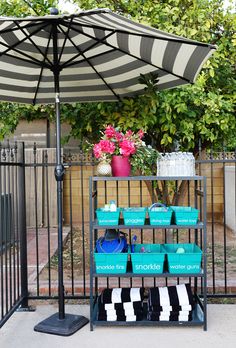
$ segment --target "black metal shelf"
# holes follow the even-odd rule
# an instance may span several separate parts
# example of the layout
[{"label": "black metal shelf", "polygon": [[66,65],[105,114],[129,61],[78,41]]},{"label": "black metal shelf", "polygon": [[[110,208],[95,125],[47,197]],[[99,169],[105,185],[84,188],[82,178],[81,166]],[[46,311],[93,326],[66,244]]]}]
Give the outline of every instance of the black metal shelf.
[{"label": "black metal shelf", "polygon": [[[146,278],[170,278],[168,277],[175,278],[183,278],[196,277],[196,278],[205,276],[204,275],[204,273],[202,269],[201,272],[195,273],[190,273],[192,272],[186,273],[169,273],[168,271],[168,267],[166,262],[164,262],[164,269],[163,273],[133,273],[132,268],[132,263],[130,259],[127,263],[127,272],[125,273],[101,273],[93,272],[93,277],[100,278],[106,277],[121,278],[141,278],[139,277]],[[95,264],[93,268],[94,270],[95,268]]]},{"label": "black metal shelf", "polygon": [[149,219],[146,219],[145,224],[143,225],[125,225],[123,219],[120,219],[120,221],[118,225],[99,225],[97,220],[94,221],[92,227],[94,229],[120,229],[202,229],[205,227],[204,226],[203,222],[198,222],[197,224],[187,225],[174,225],[176,224],[170,225],[150,225],[149,223]]},{"label": "black metal shelf", "polygon": [[99,326],[202,326],[204,323],[204,314],[199,304],[197,304],[195,309],[194,309],[192,314],[194,318],[190,321],[150,321],[146,319],[146,309],[144,309],[144,319],[140,321],[134,321],[130,322],[122,321],[101,321],[97,320],[97,316],[98,308],[97,304],[95,304],[93,312],[93,321],[94,325]]},{"label": "black metal shelf", "polygon": [[96,278],[102,277],[131,278],[137,277],[140,278],[140,277],[145,278],[151,277],[152,278],[170,278],[168,277],[177,278],[183,278],[188,277],[186,278],[193,277],[203,277],[203,272],[199,273],[177,273],[175,274],[166,272],[162,273],[143,273],[137,274],[132,272],[120,273],[114,274],[102,273],[98,273],[94,272],[93,275],[93,277],[98,277]]},{"label": "black metal shelf", "polygon": [[[144,176],[135,176],[133,177],[91,177],[89,189],[90,203],[90,297],[90,308],[91,322],[90,327],[92,331],[94,325],[101,326],[203,326],[205,331],[207,328],[207,317],[206,313],[207,309],[206,281],[206,247],[207,243],[206,230],[206,177],[202,176],[181,177],[179,176],[172,177]],[[148,230],[152,230],[156,233],[154,230],[160,230],[164,231],[173,230],[178,234],[180,230],[187,230],[189,234],[189,239],[192,235],[197,245],[201,239],[203,243],[202,264],[202,270],[198,273],[178,273],[174,274],[169,272],[164,263],[164,273],[133,273],[128,260],[127,273],[97,273],[94,263],[94,239],[98,237],[100,230],[113,229],[124,230],[128,232],[131,230],[140,230],[141,234]],[[194,293],[197,298],[198,290],[198,278],[201,283],[203,298],[201,302],[196,298],[196,307],[193,313],[193,319],[190,321],[177,321],[173,322],[169,321],[148,321],[145,313],[142,321],[127,322],[113,321],[97,321],[97,304],[93,296],[98,297],[98,290],[99,278],[127,278],[153,278],[155,285],[158,277],[166,280],[166,285],[168,277],[177,281],[181,278],[193,278]],[[184,181],[194,181],[194,188],[192,191],[192,195],[194,207],[200,208],[200,220],[197,224],[191,225],[150,225],[150,221],[147,217],[144,225],[125,225],[124,220],[120,217],[118,225],[99,225],[95,217],[95,212],[99,198],[103,195],[106,201],[107,190],[110,188],[105,182],[114,182],[116,186],[116,194],[119,198],[119,182],[128,182],[128,186],[122,184],[121,188],[127,190],[127,195],[130,195],[131,190],[134,189],[130,183],[133,181],[140,182],[140,188],[143,181],[175,181],[177,186],[179,180]],[[105,185],[99,185],[102,181]],[[141,195],[141,187],[139,193]]]},{"label": "black metal shelf", "polygon": [[199,176],[195,175],[197,176],[139,176],[119,177],[111,177],[103,176],[105,177],[99,176],[95,176],[93,177],[93,181],[139,181],[174,181],[178,180],[193,181],[197,181],[202,180],[205,178],[203,176]]}]

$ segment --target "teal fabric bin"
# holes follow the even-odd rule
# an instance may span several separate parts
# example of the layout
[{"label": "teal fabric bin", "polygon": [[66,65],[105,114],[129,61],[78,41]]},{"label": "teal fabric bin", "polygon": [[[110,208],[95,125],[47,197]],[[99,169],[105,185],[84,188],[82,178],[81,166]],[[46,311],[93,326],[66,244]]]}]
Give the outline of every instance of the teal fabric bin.
[{"label": "teal fabric bin", "polygon": [[[164,244],[164,249],[167,256],[168,269],[169,273],[178,273],[182,274],[189,273],[201,273],[201,267],[202,251],[194,242],[189,244]],[[177,253],[177,249],[183,248],[185,252],[183,253]]]},{"label": "teal fabric bin", "polygon": [[96,209],[96,214],[98,222],[98,225],[118,225],[119,222],[120,212],[121,209],[119,208],[114,212],[109,211],[105,211],[104,208],[100,208]]},{"label": "teal fabric bin", "polygon": [[94,257],[96,273],[101,274],[113,274],[126,273],[127,267],[128,257],[129,253],[100,253],[94,252]]},{"label": "teal fabric bin", "polygon": [[173,206],[169,207],[173,210],[173,214],[172,219],[173,223],[177,225],[193,225],[197,224],[198,220],[199,210],[191,207],[186,206]]},{"label": "teal fabric bin", "polygon": [[[165,254],[162,245],[158,244],[136,244],[134,247],[134,253],[130,253],[131,257],[133,273],[139,274],[146,273],[146,274],[150,273],[155,273],[159,274],[164,272],[163,271],[164,260]],[[144,248],[144,252],[141,252],[141,248]]]},{"label": "teal fabric bin", "polygon": [[150,209],[148,207],[148,212],[150,220],[150,225],[170,225],[171,223],[171,221],[173,210],[168,207],[157,207]]},{"label": "teal fabric bin", "polygon": [[147,208],[143,207],[130,207],[128,208],[123,208],[122,212],[124,219],[124,224],[127,225],[136,225],[136,226],[140,225],[144,225],[146,216]]}]

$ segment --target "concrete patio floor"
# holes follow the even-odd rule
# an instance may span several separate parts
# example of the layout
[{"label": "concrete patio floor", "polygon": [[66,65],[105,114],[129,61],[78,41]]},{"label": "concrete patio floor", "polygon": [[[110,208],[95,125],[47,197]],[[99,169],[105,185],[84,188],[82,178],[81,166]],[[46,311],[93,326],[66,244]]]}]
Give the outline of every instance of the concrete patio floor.
[{"label": "concrete patio floor", "polygon": [[[57,305],[44,305],[38,305],[35,312],[16,312],[3,327],[0,331],[0,348],[75,348],[79,347],[84,348],[142,348],[150,347],[167,348],[197,348],[201,347],[208,348],[234,348],[236,345],[236,305],[232,305],[212,304],[208,305],[208,330],[205,332],[202,327],[96,327],[92,333],[88,324],[73,335],[68,337],[64,337],[35,332],[33,329],[35,325],[57,311]],[[74,314],[78,314],[89,317],[89,305],[66,305],[66,313]]]}]

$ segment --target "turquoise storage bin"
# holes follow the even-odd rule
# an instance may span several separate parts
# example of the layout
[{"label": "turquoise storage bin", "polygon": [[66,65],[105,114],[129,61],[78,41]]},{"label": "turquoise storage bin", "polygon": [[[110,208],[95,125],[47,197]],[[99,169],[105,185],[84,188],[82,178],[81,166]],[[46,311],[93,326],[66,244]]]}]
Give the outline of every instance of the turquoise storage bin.
[{"label": "turquoise storage bin", "polygon": [[94,252],[94,257],[96,273],[103,274],[111,274],[126,273],[127,267],[128,257],[129,253],[100,253]]},{"label": "turquoise storage bin", "polygon": [[156,207],[152,209],[149,209],[148,207],[148,212],[150,220],[150,225],[170,225],[171,223],[171,221],[173,210],[168,207]]},{"label": "turquoise storage bin", "polygon": [[[131,257],[133,273],[140,274],[144,273],[146,274],[150,273],[155,273],[159,274],[164,272],[163,271],[164,260],[165,254],[162,245],[158,244],[136,244],[134,247],[134,253],[130,253]],[[145,252],[140,252],[140,251],[142,247],[145,248]]]},{"label": "turquoise storage bin", "polygon": [[172,219],[173,223],[177,225],[192,225],[197,224],[198,220],[198,218],[199,210],[191,207],[179,206],[172,206],[170,207],[173,211],[173,214]]},{"label": "turquoise storage bin", "polygon": [[96,214],[98,221],[98,225],[118,225],[119,221],[120,211],[122,209],[118,208],[115,212],[107,211],[105,211],[104,208],[100,208],[96,209]]},{"label": "turquoise storage bin", "polygon": [[145,221],[147,208],[143,207],[131,207],[127,208],[123,208],[122,212],[124,219],[124,224],[127,225],[144,225]]},{"label": "turquoise storage bin", "polygon": [[[194,243],[188,244],[164,244],[164,249],[166,253],[167,257],[168,269],[169,273],[174,273],[172,274],[178,273],[182,274],[189,273],[200,273],[201,269],[202,250]],[[178,248],[184,248],[185,252],[183,253],[176,253]]]}]

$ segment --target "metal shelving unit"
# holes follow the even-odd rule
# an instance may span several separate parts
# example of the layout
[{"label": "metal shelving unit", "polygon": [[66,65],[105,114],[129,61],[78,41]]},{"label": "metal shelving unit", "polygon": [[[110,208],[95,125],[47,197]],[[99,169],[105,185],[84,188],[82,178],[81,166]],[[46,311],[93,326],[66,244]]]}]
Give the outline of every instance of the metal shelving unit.
[{"label": "metal shelving unit", "polygon": [[[135,176],[133,177],[90,177],[89,187],[90,205],[90,319],[90,327],[92,331],[95,326],[155,326],[203,326],[204,330],[207,330],[207,293],[206,289],[207,281],[207,266],[206,262],[207,252],[207,242],[206,209],[206,178],[202,176],[182,177]],[[180,274],[172,274],[165,270],[162,274],[150,273],[137,274],[132,272],[132,267],[129,261],[126,274],[106,274],[96,273],[94,265],[94,251],[96,239],[98,238],[98,232],[108,228],[121,229],[126,231],[129,235],[133,229],[142,231],[142,234],[146,230],[153,230],[153,233],[159,230],[166,231],[174,229],[178,231],[184,229],[189,231],[189,238],[193,234],[195,243],[198,244],[200,243],[202,248],[202,267],[201,272],[197,273]],[[176,278],[177,284],[180,278],[188,278],[194,281],[194,294],[196,302],[196,307],[193,313],[193,319],[187,322],[177,321],[150,321],[146,319],[134,322],[121,322],[117,321],[111,322],[97,320],[98,278],[107,278],[107,285],[109,278],[118,278],[120,283],[120,278],[130,278],[132,283],[132,278],[153,278],[155,282],[159,278],[163,278],[167,281],[168,278]],[[127,182],[127,195],[130,195],[131,190],[130,183],[134,181],[139,182],[148,181],[153,183],[159,181],[167,182],[171,181],[176,183],[180,181],[194,182],[194,206],[200,210],[200,221],[194,225],[150,225],[147,218],[144,225],[136,226],[126,226],[121,218],[119,224],[111,226],[103,225],[99,225],[96,219],[95,212],[97,208],[100,187],[98,183],[104,183],[103,194],[105,201],[107,200],[108,192],[107,184],[110,182],[116,182],[116,187],[117,201],[119,196],[118,187],[118,182]],[[201,299],[197,292],[198,285],[198,278],[201,283]],[[145,306],[144,308],[144,319],[145,317]]]}]

